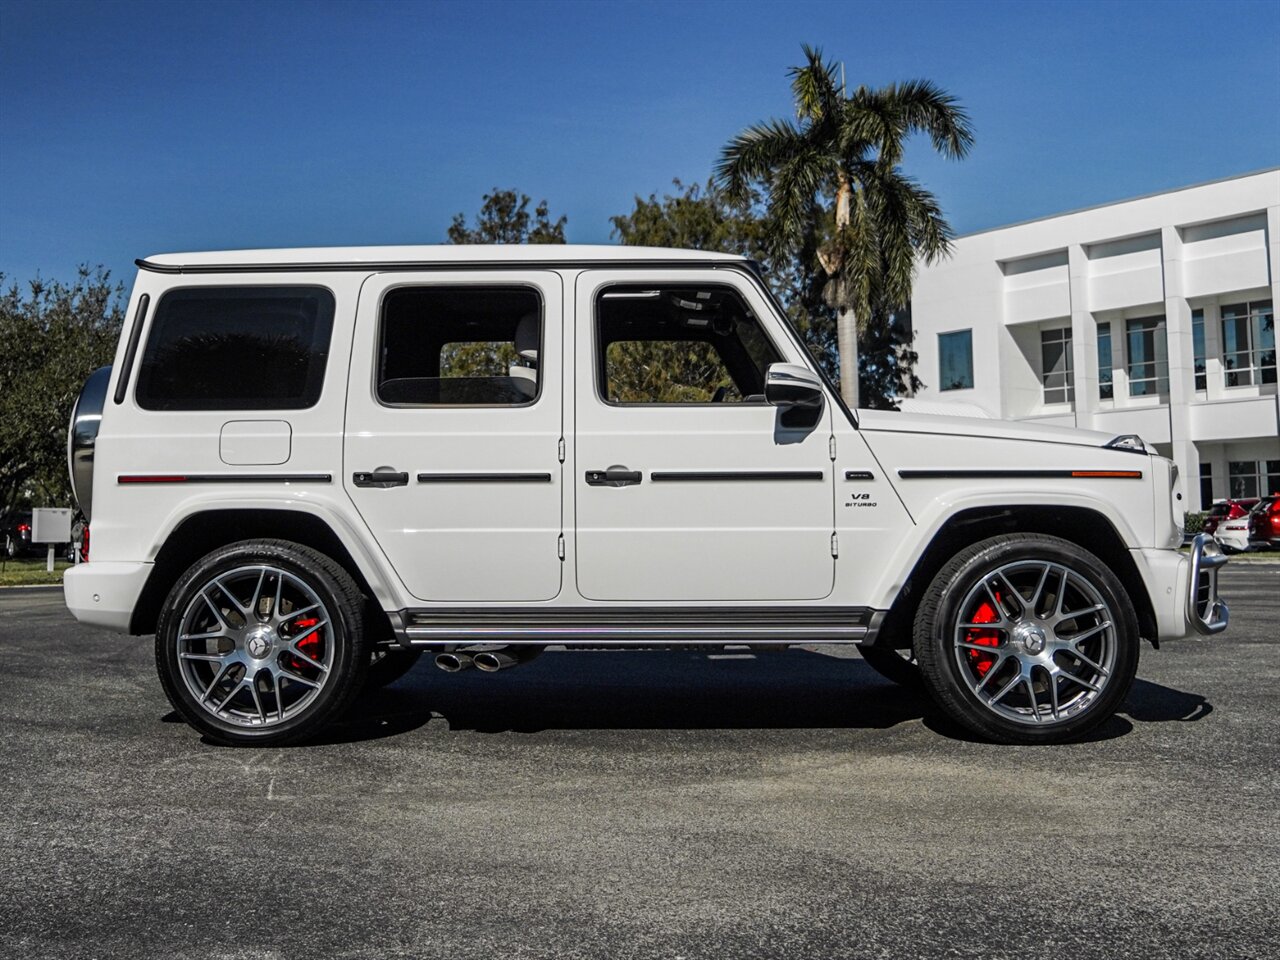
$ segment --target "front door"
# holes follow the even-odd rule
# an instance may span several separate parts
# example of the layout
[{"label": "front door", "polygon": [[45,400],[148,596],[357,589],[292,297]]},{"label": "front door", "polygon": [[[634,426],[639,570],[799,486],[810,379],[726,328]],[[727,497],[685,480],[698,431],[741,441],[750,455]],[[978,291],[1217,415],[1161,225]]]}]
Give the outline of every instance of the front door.
[{"label": "front door", "polygon": [[476,272],[373,275],[363,286],[359,303],[346,413],[343,481],[354,504],[411,595],[423,600],[532,602],[554,598],[561,588],[562,466],[560,459],[563,390],[562,281],[558,274],[539,271]]},{"label": "front door", "polygon": [[589,600],[686,603],[710,601],[793,601],[825,598],[833,590],[833,469],[830,453],[831,411],[828,403],[814,423],[792,427],[764,397],[764,373],[770,362],[806,362],[754,286],[736,272],[672,269],[664,272],[590,271],[578,275],[575,297],[575,437],[572,473],[576,514],[575,541],[577,587]]}]

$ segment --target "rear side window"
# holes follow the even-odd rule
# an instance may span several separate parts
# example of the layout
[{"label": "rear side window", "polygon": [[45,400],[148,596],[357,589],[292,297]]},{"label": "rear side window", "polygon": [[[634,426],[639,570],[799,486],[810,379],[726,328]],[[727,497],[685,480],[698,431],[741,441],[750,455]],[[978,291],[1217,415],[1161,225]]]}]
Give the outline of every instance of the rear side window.
[{"label": "rear side window", "polygon": [[330,343],[335,304],[331,291],[317,287],[246,286],[176,289],[164,295],[158,305],[139,372],[136,396],[139,406],[152,410],[269,410],[301,409],[313,406],[320,396]]},{"label": "rear side window", "polygon": [[543,313],[540,293],[530,287],[512,287],[465,286],[398,287],[384,297],[378,349],[377,397],[383,404],[397,406],[521,406],[536,402],[540,387],[540,364],[543,340]]}]

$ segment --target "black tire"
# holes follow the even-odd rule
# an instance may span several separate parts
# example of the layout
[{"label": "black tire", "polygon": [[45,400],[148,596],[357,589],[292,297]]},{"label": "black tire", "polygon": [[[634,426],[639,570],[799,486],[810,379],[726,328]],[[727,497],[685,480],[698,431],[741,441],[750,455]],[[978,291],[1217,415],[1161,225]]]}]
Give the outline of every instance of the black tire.
[{"label": "black tire", "polygon": [[859,652],[865,662],[882,677],[908,690],[923,693],[925,689],[913,651],[909,649],[900,650],[887,647],[859,647]]},{"label": "black tire", "polygon": [[[155,649],[158,674],[170,703],[186,720],[212,740],[231,746],[273,746],[305,740],[342,713],[363,686],[371,657],[364,629],[364,597],[347,571],[330,558],[310,548],[283,540],[250,540],[219,548],[193,564],[171,589],[158,618]],[[295,684],[275,680],[280,715],[272,720],[260,700],[272,690],[259,685],[257,667],[250,686],[243,687],[264,717],[261,726],[246,725],[253,721],[233,722],[205,707],[189,687],[190,677],[180,665],[178,631],[186,611],[195,611],[203,591],[215,591],[214,580],[257,566],[279,571],[291,589],[305,589],[317,598],[328,615],[324,635],[329,665],[322,671],[316,665],[311,692],[299,681],[297,699],[289,705],[282,690],[295,691]],[[216,621],[226,625],[228,619],[244,621],[243,631],[251,627],[247,616],[239,616],[218,593],[219,603],[207,602],[208,614],[224,606]],[[261,661],[263,672],[283,658],[297,662],[282,626],[276,641],[275,661]],[[318,635],[321,629],[299,620],[297,624]],[[234,669],[228,681],[243,684],[248,672],[237,680]],[[249,605],[258,610],[259,593],[249,598]],[[265,603],[272,617],[279,614],[268,598]],[[234,654],[241,641],[228,638]],[[207,668],[211,672],[222,669],[221,662]],[[226,699],[245,698],[234,691]]]},{"label": "black tire", "polygon": [[963,727],[988,740],[1004,743],[1056,743],[1079,738],[1109,719],[1124,701],[1136,674],[1140,640],[1133,606],[1121,582],[1097,557],[1070,541],[1041,534],[1007,534],[983,541],[962,550],[938,572],[923,597],[915,619],[914,650],[926,688],[944,712]]},{"label": "black tire", "polygon": [[379,646],[372,651],[365,682],[365,690],[376,690],[390,685],[404,676],[417,664],[422,655],[422,650],[406,650],[394,647]]}]

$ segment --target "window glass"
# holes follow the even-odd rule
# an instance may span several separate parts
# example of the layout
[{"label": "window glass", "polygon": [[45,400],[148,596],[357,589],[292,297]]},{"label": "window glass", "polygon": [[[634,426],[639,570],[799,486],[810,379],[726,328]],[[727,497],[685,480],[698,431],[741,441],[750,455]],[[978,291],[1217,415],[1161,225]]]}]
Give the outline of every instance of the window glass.
[{"label": "window glass", "polygon": [[1262,383],[1268,384],[1277,382],[1276,348],[1273,307],[1270,299],[1222,307],[1222,336],[1225,386],[1245,386]]},{"label": "window glass", "polygon": [[1280,459],[1265,461],[1265,491],[1267,495],[1280,494]]},{"label": "window glass", "polygon": [[1200,465],[1200,494],[1201,510],[1207,507],[1213,502],[1212,483],[1212,464],[1207,462],[1202,462]]},{"label": "window glass", "polygon": [[1193,345],[1195,380],[1195,390],[1202,391],[1207,388],[1205,335],[1204,324],[1204,309],[1194,309],[1192,313]]},{"label": "window glass", "polygon": [[940,390],[969,389],[974,386],[971,330],[964,330],[939,335],[939,368]]},{"label": "window glass", "polygon": [[1128,374],[1131,396],[1168,394],[1168,360],[1165,317],[1128,320],[1126,325],[1128,354]]},{"label": "window glass", "polygon": [[734,289],[712,285],[695,287],[656,284],[607,286],[597,298],[597,361],[602,394],[608,402],[622,404],[764,403],[764,383],[767,366],[782,359],[751,310]]},{"label": "window glass", "polygon": [[1099,395],[1100,399],[1114,399],[1113,380],[1113,359],[1110,321],[1097,324],[1098,339]]},{"label": "window glass", "polygon": [[1254,498],[1259,496],[1258,461],[1230,461],[1228,465],[1229,475],[1229,496],[1233,499]]},{"label": "window glass", "polygon": [[543,313],[540,295],[529,287],[426,286],[395,288],[383,300],[376,389],[379,401],[393,405],[420,406],[518,406],[535,402],[540,388],[539,364],[543,341]]},{"label": "window glass", "polygon": [[169,291],[159,301],[140,367],[136,395],[139,406],[152,410],[273,410],[309,408],[319,401],[332,331],[334,298],[328,290],[316,287],[259,287],[186,288]]},{"label": "window glass", "polygon": [[1042,378],[1045,404],[1064,403],[1074,400],[1074,389],[1072,363],[1071,327],[1041,330]]}]

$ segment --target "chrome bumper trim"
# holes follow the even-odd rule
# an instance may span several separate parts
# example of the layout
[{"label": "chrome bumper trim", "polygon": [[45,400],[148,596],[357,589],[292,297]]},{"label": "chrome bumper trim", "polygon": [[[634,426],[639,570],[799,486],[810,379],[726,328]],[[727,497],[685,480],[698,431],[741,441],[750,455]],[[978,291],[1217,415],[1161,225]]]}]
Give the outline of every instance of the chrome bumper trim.
[{"label": "chrome bumper trim", "polygon": [[1186,605],[1187,619],[1199,635],[1208,636],[1219,634],[1227,628],[1229,620],[1229,607],[1217,594],[1218,569],[1227,563],[1228,559],[1214,539],[1206,534],[1198,534],[1192,543],[1190,572]]}]

